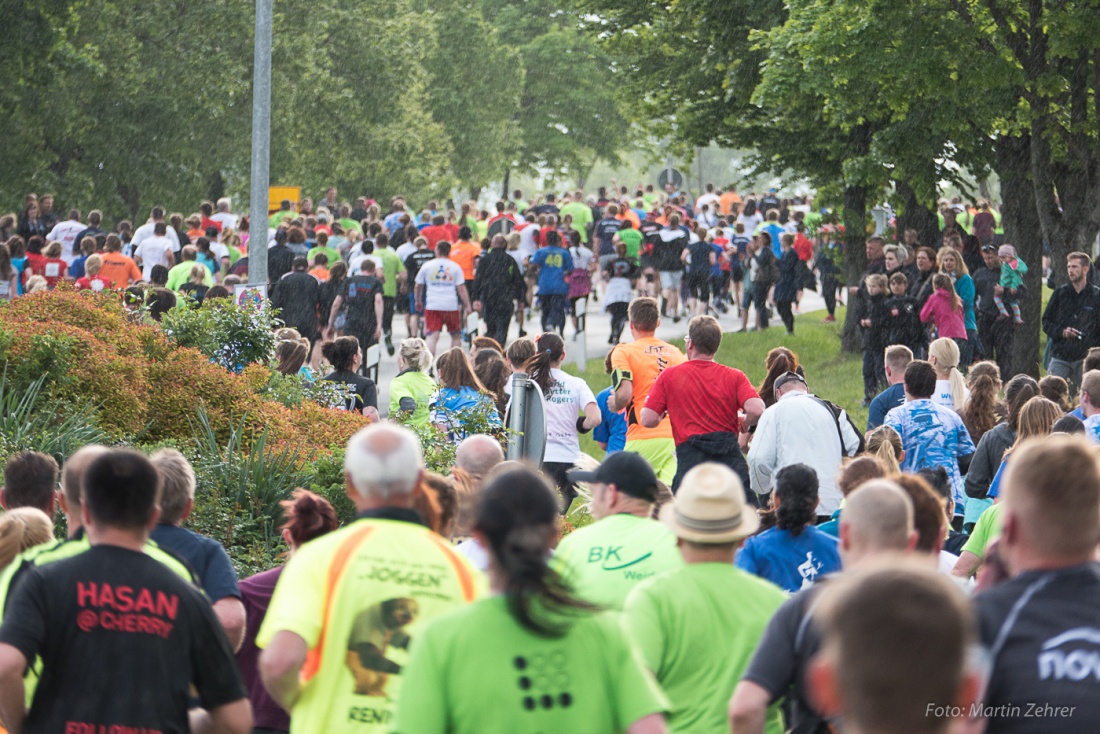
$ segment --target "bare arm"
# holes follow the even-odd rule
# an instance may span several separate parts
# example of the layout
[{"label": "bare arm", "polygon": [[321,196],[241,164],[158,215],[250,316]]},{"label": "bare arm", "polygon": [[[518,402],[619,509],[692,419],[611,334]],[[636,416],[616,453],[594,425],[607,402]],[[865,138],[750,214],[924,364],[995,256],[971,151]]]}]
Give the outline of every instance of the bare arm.
[{"label": "bare arm", "polygon": [[640,421],[643,426],[647,428],[656,428],[659,424],[663,416],[648,407],[644,407],[641,412]]},{"label": "bare arm", "polygon": [[327,328],[330,332],[334,329],[335,320],[343,305],[344,299],[342,295],[338,295],[334,300],[330,310],[329,321]]},{"label": "bare arm", "polygon": [[224,597],[213,604],[213,609],[228,638],[231,648],[234,652],[238,651],[243,643],[246,624],[246,614],[244,606],[240,599],[233,597]]},{"label": "bare arm", "polygon": [[423,310],[423,306],[424,284],[416,283],[414,289],[414,297],[416,309],[418,312]]},{"label": "bare arm", "polygon": [[25,694],[23,675],[27,662],[23,654],[15,647],[5,644],[0,644],[0,721],[10,734],[21,734],[26,715]]},{"label": "bare arm", "polygon": [[667,734],[668,730],[662,713],[654,713],[637,720],[627,727],[627,734]]},{"label": "bare arm", "polygon": [[609,397],[608,404],[610,410],[614,412],[620,411],[630,404],[633,398],[632,381],[624,379]]},{"label": "bare arm", "polygon": [[754,398],[747,401],[744,406],[746,416],[744,423],[745,427],[755,425],[763,414],[765,407],[763,400],[759,398]]},{"label": "bare arm", "polygon": [[457,292],[461,302],[466,312],[472,311],[471,306],[466,285],[464,284],[457,286]]},{"label": "bare arm", "polygon": [[594,402],[587,404],[584,408],[585,419],[583,424],[586,430],[591,430],[602,423],[602,416],[598,405]]},{"label": "bare arm", "polygon": [[362,411],[363,415],[369,418],[373,422],[380,422],[380,416],[378,410],[375,406],[365,406]]},{"label": "bare arm", "polygon": [[952,570],[951,575],[959,578],[968,579],[974,576],[982,563],[982,558],[970,551],[964,550],[959,554],[959,558]]},{"label": "bare arm", "polygon": [[757,684],[750,681],[742,680],[736,687],[729,705],[729,716],[730,730],[739,734],[763,734],[765,728],[767,709],[771,699],[770,693]]},{"label": "bare arm", "polygon": [[199,709],[192,710],[189,714],[191,734],[247,734],[251,731],[253,722],[251,707],[248,699],[241,699],[224,705],[210,711]]},{"label": "bare arm", "polygon": [[299,674],[308,654],[308,647],[304,639],[292,632],[282,630],[277,633],[260,657],[258,667],[264,686],[275,702],[289,712],[300,694],[300,685]]}]

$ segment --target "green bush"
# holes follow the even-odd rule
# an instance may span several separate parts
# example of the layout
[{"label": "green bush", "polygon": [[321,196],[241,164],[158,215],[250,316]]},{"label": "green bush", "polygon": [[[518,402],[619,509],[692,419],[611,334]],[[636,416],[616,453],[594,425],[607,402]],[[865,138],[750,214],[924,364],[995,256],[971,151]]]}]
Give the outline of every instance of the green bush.
[{"label": "green bush", "polygon": [[278,402],[288,408],[296,408],[308,401],[314,402],[322,407],[341,410],[355,391],[352,386],[332,381],[319,380],[311,382],[300,375],[285,375],[279,372],[272,366],[269,370],[267,381],[256,391],[261,397]]},{"label": "green bush", "polygon": [[5,362],[0,378],[0,456],[6,457],[23,450],[34,450],[52,455],[61,465],[74,451],[87,444],[108,442],[108,435],[97,426],[95,408],[90,403],[76,404],[61,399],[47,399],[42,389],[48,376],[44,374],[21,388],[9,376],[9,365]]},{"label": "green bush", "polygon": [[275,309],[269,306],[238,305],[230,299],[218,299],[211,303],[201,306],[190,304],[170,311],[163,316],[160,326],[167,337],[180,346],[196,348],[217,364],[230,371],[240,373],[247,365],[259,362],[265,363],[269,360],[275,345],[274,329],[279,325]]}]

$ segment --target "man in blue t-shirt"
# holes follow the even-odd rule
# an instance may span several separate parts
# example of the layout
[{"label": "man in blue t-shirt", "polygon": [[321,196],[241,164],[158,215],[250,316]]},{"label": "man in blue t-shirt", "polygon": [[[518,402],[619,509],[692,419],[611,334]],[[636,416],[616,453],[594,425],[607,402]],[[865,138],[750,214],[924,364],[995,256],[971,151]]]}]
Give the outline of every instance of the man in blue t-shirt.
[{"label": "man in blue t-shirt", "polygon": [[936,389],[936,373],[931,364],[922,360],[914,360],[904,372],[904,386],[907,402],[887,413],[884,423],[895,429],[900,435],[905,453],[901,468],[905,472],[915,472],[926,467],[945,467],[951,480],[957,515],[961,518],[966,500],[960,468],[967,468],[976,449],[960,415],[930,400]]},{"label": "man in blue t-shirt", "polygon": [[556,231],[549,231],[546,236],[546,246],[537,250],[530,263],[538,268],[538,294],[542,314],[541,318],[543,331],[547,332],[557,330],[560,334],[564,334],[566,304],[568,303],[569,284],[568,278],[573,269],[573,261],[569,251],[561,247],[561,235]]},{"label": "man in blue t-shirt", "polygon": [[780,240],[781,235],[786,233],[785,229],[778,221],[778,210],[773,209],[767,213],[767,218],[764,226],[760,228],[760,232],[765,232],[771,237],[772,249],[777,258],[782,256]]},{"label": "man in blue t-shirt", "polygon": [[877,395],[870,404],[866,431],[870,431],[882,425],[888,412],[892,409],[905,403],[904,374],[906,369],[913,360],[912,350],[903,345],[891,345],[885,351],[885,371],[889,387]]},{"label": "man in blue t-shirt", "polygon": [[185,457],[175,449],[162,449],[149,457],[162,480],[159,521],[150,536],[159,546],[180,556],[190,565],[222,626],[234,651],[240,648],[244,637],[246,616],[237,581],[237,576],[227,553],[220,543],[181,526],[192,511],[196,481],[193,469]]}]

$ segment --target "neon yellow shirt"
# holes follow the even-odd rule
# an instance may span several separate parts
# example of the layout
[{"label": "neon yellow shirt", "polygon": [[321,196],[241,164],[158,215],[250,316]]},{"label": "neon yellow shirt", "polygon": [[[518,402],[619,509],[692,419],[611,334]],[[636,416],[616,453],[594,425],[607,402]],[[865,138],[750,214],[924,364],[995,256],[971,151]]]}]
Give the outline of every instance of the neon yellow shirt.
[{"label": "neon yellow shirt", "polygon": [[[734,689],[746,670],[769,620],[787,597],[777,586],[725,563],[697,563],[659,576],[638,586],[627,599],[623,616],[624,624],[641,650],[647,665],[654,674],[671,702],[668,724],[670,732],[728,732],[727,707]],[[778,706],[768,708],[765,731],[769,734],[782,734],[783,728]]]},{"label": "neon yellow shirt", "polygon": [[310,648],[301,676],[302,692],[291,713],[291,734],[388,733],[402,684],[401,675],[410,641],[421,635],[427,622],[475,599],[484,587],[483,579],[449,543],[421,525],[393,520],[362,519],[300,547],[283,570],[256,642],[264,649],[280,630],[298,634]]},{"label": "neon yellow shirt", "polygon": [[414,425],[427,428],[429,421],[429,407],[430,399],[439,387],[430,375],[416,370],[406,370],[395,377],[390,383],[390,393],[389,416],[393,420],[399,413],[403,412],[402,401],[413,401],[415,405],[409,422]]},{"label": "neon yellow shirt", "polygon": [[587,225],[591,224],[593,220],[591,208],[586,203],[573,201],[564,205],[560,210],[560,214],[562,219],[567,215],[572,216],[572,227],[580,233],[582,243],[588,243]]},{"label": "neon yellow shirt", "polygon": [[568,534],[557,547],[552,563],[579,598],[608,609],[621,610],[629,593],[638,583],[661,573],[682,567],[683,563],[674,535],[662,524],[655,520],[617,513]]},{"label": "neon yellow shirt", "polygon": [[990,542],[1000,536],[1003,524],[1002,512],[1003,504],[999,503],[990,506],[980,515],[969,538],[961,550],[970,552],[983,559]]},{"label": "neon yellow shirt", "polygon": [[613,613],[580,614],[565,634],[558,638],[541,637],[521,626],[510,613],[505,597],[495,595],[437,620],[414,642],[394,731],[401,734],[504,734],[623,732],[633,722],[667,708],[667,703]]}]

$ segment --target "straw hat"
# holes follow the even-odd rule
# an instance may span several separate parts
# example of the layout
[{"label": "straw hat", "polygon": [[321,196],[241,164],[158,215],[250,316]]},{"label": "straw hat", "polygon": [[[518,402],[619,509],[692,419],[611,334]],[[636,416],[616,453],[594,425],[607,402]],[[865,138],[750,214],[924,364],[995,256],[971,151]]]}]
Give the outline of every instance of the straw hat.
[{"label": "straw hat", "polygon": [[714,463],[704,463],[693,468],[685,476],[674,502],[661,509],[660,519],[676,536],[686,541],[708,544],[729,543],[752,535],[759,528],[760,520],[754,508],[746,504],[743,486],[737,475],[726,466]]}]

